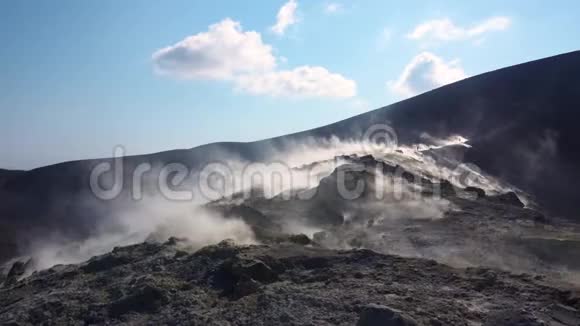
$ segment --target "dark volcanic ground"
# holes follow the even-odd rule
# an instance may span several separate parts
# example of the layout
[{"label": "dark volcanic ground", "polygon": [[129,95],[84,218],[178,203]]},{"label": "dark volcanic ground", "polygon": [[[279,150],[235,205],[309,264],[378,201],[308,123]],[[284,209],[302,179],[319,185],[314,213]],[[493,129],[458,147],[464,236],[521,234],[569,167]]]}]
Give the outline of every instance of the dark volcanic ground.
[{"label": "dark volcanic ground", "polygon": [[485,325],[493,326],[512,325],[576,325],[580,323],[578,289],[562,284],[557,285],[527,274],[512,274],[484,268],[454,269],[431,260],[404,258],[381,254],[368,250],[335,251],[294,243],[304,239],[293,239],[278,244],[240,247],[224,242],[189,254],[186,242],[171,239],[165,244],[147,243],[116,249],[111,253],[77,266],[57,266],[35,274],[25,280],[0,290],[0,321],[7,325],[87,325],[91,324],[156,325]]},{"label": "dark volcanic ground", "polygon": [[[372,156],[350,156],[315,188],[295,191],[288,201],[279,197],[267,198],[258,193],[246,199],[235,196],[207,204],[207,209],[218,211],[228,218],[243,220],[251,227],[259,244],[242,246],[229,241],[199,249],[187,239],[170,238],[166,243],[153,241],[115,249],[111,252],[77,265],[60,265],[26,276],[34,260],[15,263],[5,278],[0,294],[0,322],[9,325],[114,325],[402,325],[580,325],[579,251],[577,225],[552,219],[537,208],[527,208],[513,192],[492,194],[475,187],[458,187],[445,180],[434,182],[406,171],[399,174],[405,186],[420,191],[420,201],[410,193],[398,199],[376,199],[376,174],[389,179],[400,169]],[[348,185],[364,179],[369,185],[360,198],[349,200],[339,197],[335,184],[337,176],[345,168]],[[312,236],[289,234],[289,225],[312,231]],[[317,195],[306,200],[301,196],[315,190]],[[366,168],[351,171],[353,163]]]},{"label": "dark volcanic ground", "polygon": [[[283,233],[305,233],[325,247],[336,249],[367,248],[381,253],[432,259],[457,267],[487,266],[519,273],[523,272],[543,274],[580,283],[580,225],[551,217],[530,202],[525,206],[521,199],[525,198],[524,194],[517,195],[507,189],[502,192],[496,192],[471,186],[459,185],[425,174],[419,176],[406,170],[402,167],[387,163],[396,154],[389,154],[382,159],[366,156],[341,157],[346,163],[338,167],[315,188],[295,191],[289,199],[282,199],[281,195],[271,198],[255,195],[245,200],[220,200],[206,205],[226,216],[241,218],[251,226],[259,241],[266,241]],[[338,176],[341,170],[344,174],[348,188],[353,188],[358,181],[367,186],[360,197],[346,201],[337,190]],[[379,178],[384,182],[385,192],[384,198],[376,199]],[[394,187],[400,187],[400,198],[393,195]],[[354,166],[365,167],[358,171],[352,171]],[[490,179],[482,177],[481,181],[491,183]]]}]

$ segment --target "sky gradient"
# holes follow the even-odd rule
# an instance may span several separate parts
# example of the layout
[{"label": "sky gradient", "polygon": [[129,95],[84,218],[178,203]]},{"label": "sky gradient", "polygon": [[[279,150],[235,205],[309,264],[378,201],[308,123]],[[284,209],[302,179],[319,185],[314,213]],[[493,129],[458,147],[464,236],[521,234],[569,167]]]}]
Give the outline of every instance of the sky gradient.
[{"label": "sky gradient", "polygon": [[578,49],[580,1],[571,1],[487,1],[478,3],[462,1],[286,1],[182,1],[108,0],[92,1],[4,0],[0,5],[0,168],[25,169],[71,160],[112,156],[114,145],[124,145],[127,154],[141,154],[180,148],[188,148],[217,141],[253,141],[317,127],[384,106],[433,88],[491,70]]}]

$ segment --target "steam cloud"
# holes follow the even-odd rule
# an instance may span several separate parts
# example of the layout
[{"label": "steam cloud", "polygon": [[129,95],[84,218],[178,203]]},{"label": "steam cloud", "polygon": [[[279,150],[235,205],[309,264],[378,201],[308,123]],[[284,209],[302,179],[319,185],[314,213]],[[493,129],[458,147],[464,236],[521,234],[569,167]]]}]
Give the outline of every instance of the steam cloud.
[{"label": "steam cloud", "polygon": [[[458,136],[442,140],[425,135],[425,143],[404,147],[394,147],[390,144],[380,144],[370,141],[346,141],[333,138],[323,140],[311,139],[298,143],[287,143],[283,151],[276,148],[267,149],[272,162],[283,163],[281,169],[271,164],[260,164],[243,160],[232,154],[230,160],[222,163],[221,167],[227,167],[231,181],[219,177],[214,180],[210,177],[210,189],[219,189],[217,198],[201,197],[201,189],[193,187],[204,171],[193,171],[190,177],[183,182],[182,188],[195,189],[194,200],[182,202],[168,200],[149,187],[145,187],[146,196],[139,203],[115,204],[114,215],[102,220],[92,236],[80,241],[70,240],[59,234],[50,235],[34,242],[28,249],[28,254],[32,259],[31,270],[45,269],[57,264],[78,263],[111,250],[116,246],[130,245],[144,241],[164,241],[172,236],[187,238],[195,249],[229,239],[242,244],[258,243],[251,227],[241,219],[221,216],[217,213],[203,208],[204,204],[212,200],[261,187],[267,199],[289,192],[303,192],[318,186],[321,179],[328,176],[346,161],[335,158],[344,155],[371,155],[390,164],[403,166],[412,173],[432,179],[453,179],[457,171],[453,164],[441,165],[429,152],[447,146],[466,146],[466,139]],[[401,186],[405,200],[394,201],[389,199],[369,202],[362,206],[354,204],[345,205],[342,212],[344,221],[357,226],[357,217],[365,216],[364,223],[373,223],[381,228],[398,221],[410,219],[438,219],[454,207],[447,201],[440,199],[426,199],[415,196],[422,190],[410,183],[385,176],[380,185],[384,193],[392,193],[394,184]],[[284,221],[283,231],[289,233],[304,233],[311,237],[325,230],[305,216],[297,216]],[[476,176],[474,184],[490,191],[506,188],[491,178],[473,170],[472,174]],[[347,248],[348,244],[327,240],[326,245]],[[254,175],[267,176],[258,181],[253,179]],[[257,169],[248,175],[248,165]],[[209,174],[217,171],[210,169]]]}]

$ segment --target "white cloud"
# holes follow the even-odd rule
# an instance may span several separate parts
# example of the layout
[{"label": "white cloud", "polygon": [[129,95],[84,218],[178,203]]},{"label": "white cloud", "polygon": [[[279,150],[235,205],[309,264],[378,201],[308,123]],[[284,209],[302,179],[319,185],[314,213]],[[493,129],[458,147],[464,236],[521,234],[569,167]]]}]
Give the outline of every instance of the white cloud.
[{"label": "white cloud", "polygon": [[287,70],[280,70],[276,68],[279,60],[284,64],[288,60],[284,57],[276,58],[270,45],[263,43],[261,35],[254,31],[243,31],[240,23],[229,19],[225,19],[219,23],[211,25],[207,31],[190,36],[175,44],[156,51],[152,56],[154,66],[156,71],[163,75],[180,78],[230,81],[238,90],[257,95],[308,97],[348,98],[356,96],[356,83],[338,74],[330,72],[325,67],[315,66],[302,66]]},{"label": "white cloud", "polygon": [[208,31],[190,36],[175,44],[161,49],[155,52],[152,57],[157,72],[182,78],[211,79],[233,79],[237,74],[246,73],[255,73],[263,71],[269,71],[276,67],[276,59],[272,53],[272,47],[263,43],[260,33],[252,31],[244,32],[239,22],[234,21],[228,18],[216,24],[211,25]]},{"label": "white cloud", "polygon": [[402,97],[410,97],[438,87],[464,79],[468,76],[460,65],[459,61],[457,60],[447,62],[441,58],[429,52],[423,52],[412,59],[410,63],[406,65],[402,73],[396,81],[391,81],[387,83],[388,88],[394,93]]},{"label": "white cloud", "polygon": [[277,21],[275,25],[270,28],[274,33],[279,35],[283,35],[288,27],[296,23],[297,21],[296,14],[296,10],[298,6],[297,2],[294,0],[290,0],[282,6],[278,12],[277,17]]},{"label": "white cloud", "polygon": [[342,12],[344,8],[342,4],[338,3],[326,3],[324,7],[324,12],[327,14],[336,14]]},{"label": "white cloud", "polygon": [[511,25],[511,19],[508,17],[499,16],[497,17],[492,17],[480,23],[467,28],[458,26],[449,19],[448,18],[431,20],[418,25],[407,36],[409,39],[421,41],[454,41],[467,40],[479,37],[489,32],[505,30]]},{"label": "white cloud", "polygon": [[265,94],[273,96],[314,97],[345,98],[355,97],[356,93],[356,83],[346,78],[339,74],[332,73],[323,67],[313,66],[301,66],[292,70],[274,71],[264,74],[242,76],[236,80],[237,88],[251,94],[261,95]]}]

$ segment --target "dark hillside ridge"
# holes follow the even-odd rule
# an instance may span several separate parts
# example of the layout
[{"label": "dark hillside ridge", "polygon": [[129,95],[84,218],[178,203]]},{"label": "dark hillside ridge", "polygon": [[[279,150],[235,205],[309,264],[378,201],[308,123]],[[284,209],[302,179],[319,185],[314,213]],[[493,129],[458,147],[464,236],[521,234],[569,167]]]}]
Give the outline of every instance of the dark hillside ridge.
[{"label": "dark hillside ridge", "polygon": [[[580,201],[580,194],[575,187],[580,181],[580,138],[577,134],[580,103],[580,52],[576,51],[487,73],[454,83],[401,102],[320,128],[266,140],[249,143],[216,143],[185,150],[175,150],[126,158],[126,170],[145,162],[159,167],[167,163],[182,163],[193,168],[234,155],[250,161],[267,160],[272,147],[283,150],[291,144],[311,137],[322,139],[334,136],[344,139],[357,139],[371,125],[389,123],[397,131],[400,145],[422,142],[421,134],[426,133],[433,137],[443,138],[458,134],[468,138],[473,147],[466,152],[465,161],[475,163],[485,171],[510,183],[533,195],[541,205],[556,214],[576,219]],[[98,212],[93,202],[87,203],[83,200],[89,192],[88,185],[90,170],[97,164],[111,159],[100,159],[62,163],[19,173],[0,173],[0,215],[2,227],[16,239],[56,228],[65,228],[79,236],[90,231],[95,220],[111,211],[110,203],[99,202]],[[0,260],[5,256],[0,251]]]}]

